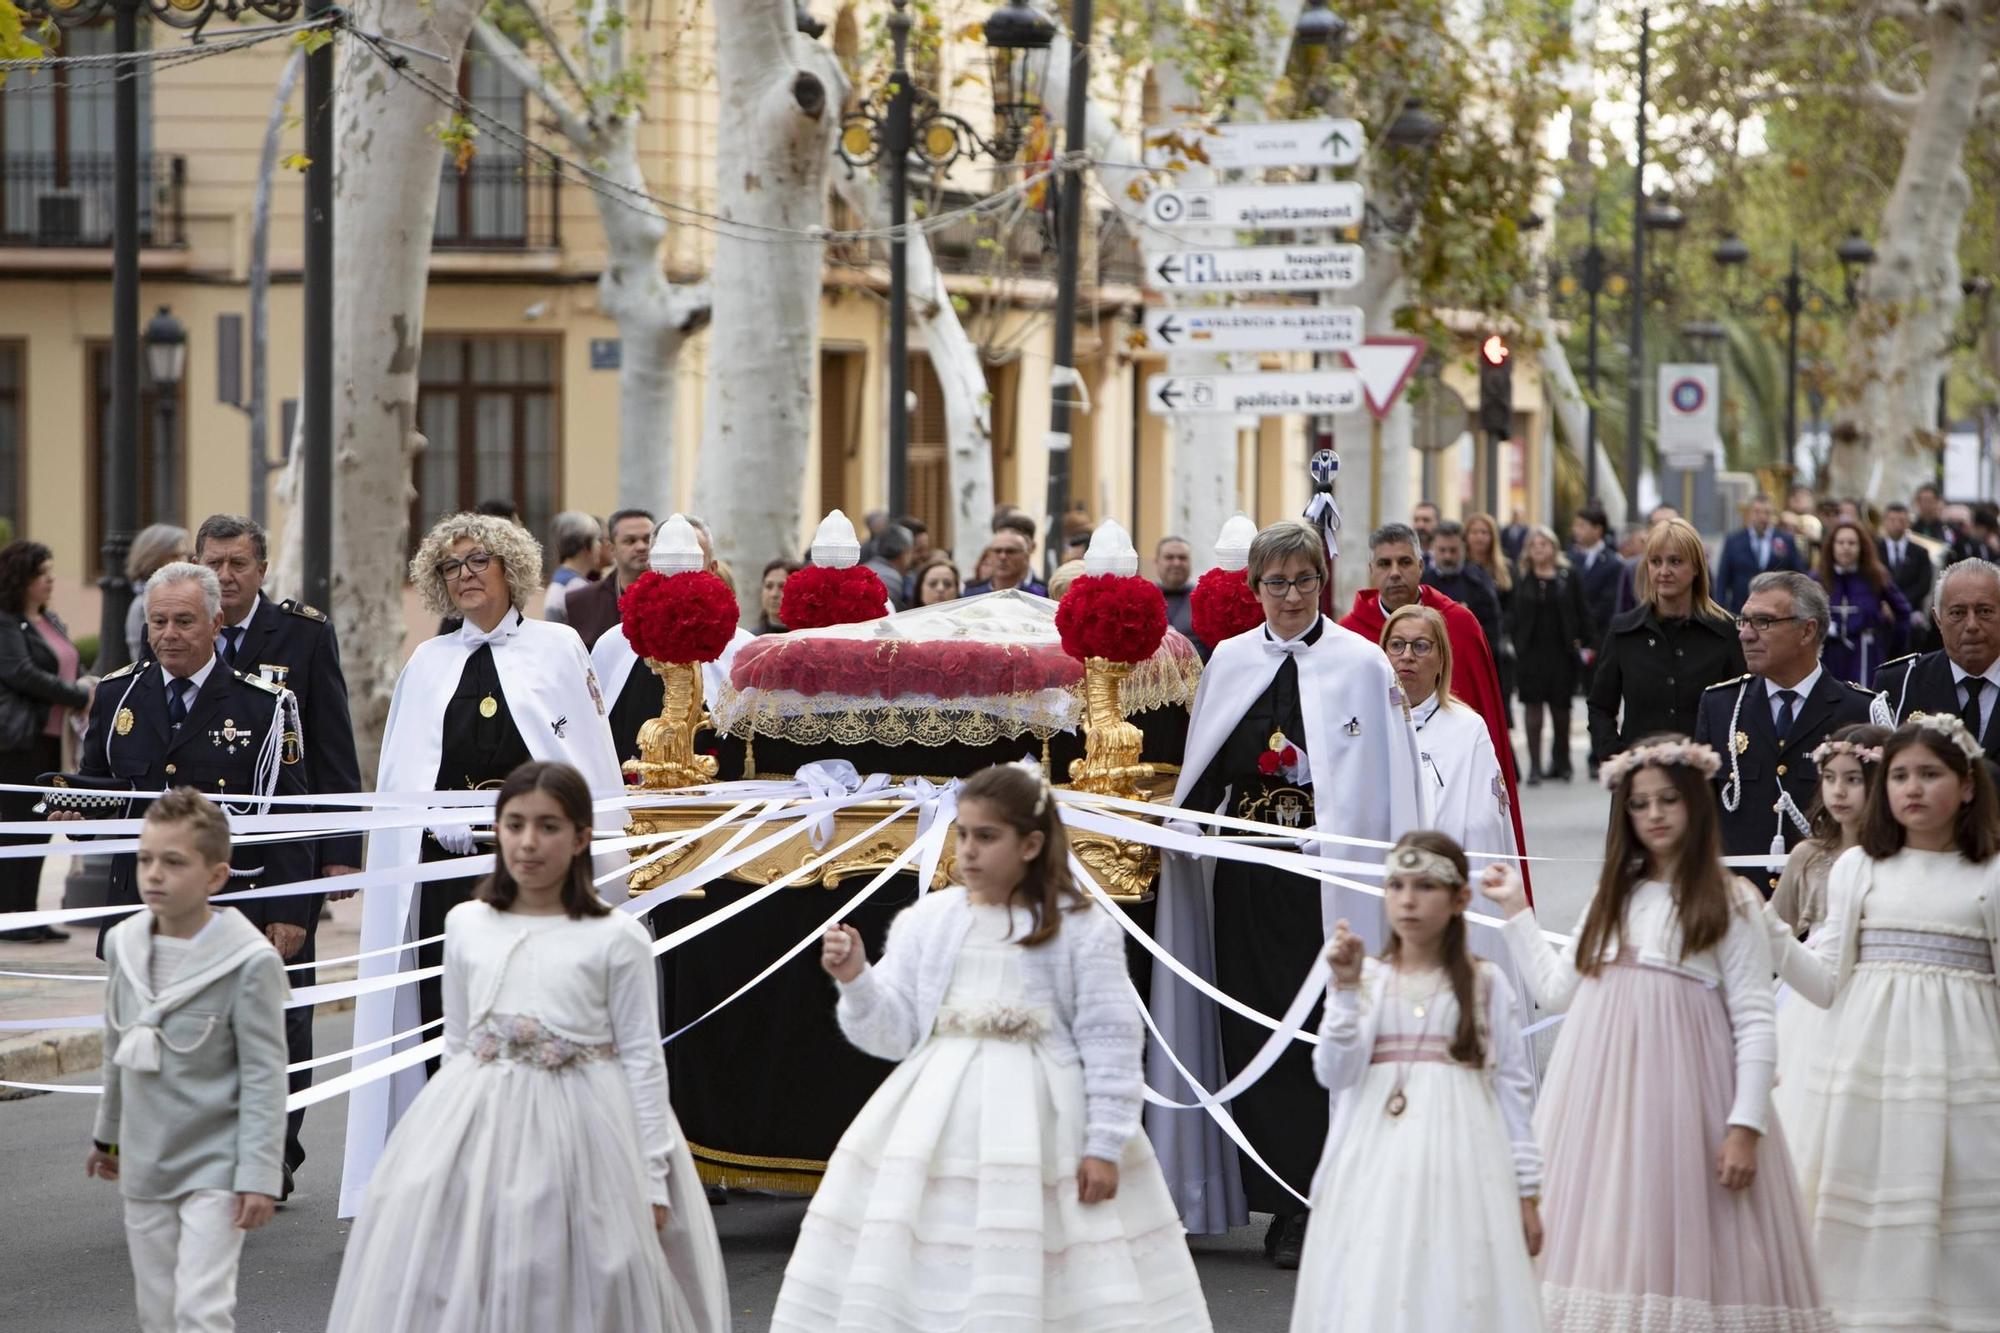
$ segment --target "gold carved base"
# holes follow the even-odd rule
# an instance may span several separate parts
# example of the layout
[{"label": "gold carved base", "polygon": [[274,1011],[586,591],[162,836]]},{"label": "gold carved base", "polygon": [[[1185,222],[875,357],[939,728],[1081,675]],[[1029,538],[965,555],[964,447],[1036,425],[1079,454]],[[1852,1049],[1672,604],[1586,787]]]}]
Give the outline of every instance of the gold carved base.
[{"label": "gold carved base", "polygon": [[1071,784],[1080,791],[1142,800],[1153,779],[1152,766],[1139,762],[1144,737],[1136,726],[1125,720],[1120,703],[1120,687],[1135,665],[1093,657],[1085,661],[1085,757],[1070,764]]},{"label": "gold carved base", "polygon": [[718,761],[712,756],[696,754],[693,749],[694,736],[703,719],[703,685],[698,663],[667,663],[646,659],[646,664],[664,683],[662,714],[643,723],[639,732],[640,758],[624,763],[623,772],[638,776],[640,788],[651,790],[671,790],[715,781]]}]

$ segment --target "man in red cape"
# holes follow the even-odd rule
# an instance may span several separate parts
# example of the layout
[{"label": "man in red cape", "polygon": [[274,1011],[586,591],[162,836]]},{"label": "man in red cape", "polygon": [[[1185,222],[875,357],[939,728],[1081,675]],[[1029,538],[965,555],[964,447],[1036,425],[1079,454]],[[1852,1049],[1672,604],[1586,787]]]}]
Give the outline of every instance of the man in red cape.
[{"label": "man in red cape", "polygon": [[[1339,624],[1377,644],[1388,616],[1381,603],[1386,591],[1393,611],[1415,600],[1440,613],[1445,622],[1452,652],[1452,695],[1479,713],[1486,722],[1507,789],[1510,816],[1520,855],[1528,855],[1520,814],[1516,768],[1492,651],[1475,616],[1467,607],[1421,582],[1423,568],[1413,531],[1392,523],[1374,534],[1368,567],[1374,587],[1358,592],[1348,615]],[[1521,865],[1524,882],[1528,879],[1526,862]]]}]

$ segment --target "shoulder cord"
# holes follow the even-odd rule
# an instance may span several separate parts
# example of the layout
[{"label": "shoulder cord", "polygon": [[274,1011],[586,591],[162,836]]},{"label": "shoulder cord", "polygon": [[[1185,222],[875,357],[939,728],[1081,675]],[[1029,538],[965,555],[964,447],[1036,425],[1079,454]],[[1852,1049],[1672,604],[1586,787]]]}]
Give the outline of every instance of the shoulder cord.
[{"label": "shoulder cord", "polygon": [[[274,794],[283,759],[286,734],[290,733],[295,739],[301,753],[302,763],[304,742],[301,717],[295,694],[282,686],[274,703],[273,717],[260,748],[253,781],[253,791],[259,796],[267,798]],[[255,813],[262,815],[269,812],[269,800],[257,803]]]},{"label": "shoulder cord", "polygon": [[1740,682],[1724,744],[1729,754],[1730,776],[1722,790],[1720,798],[1724,809],[1734,814],[1741,804],[1742,782],[1740,770],[1740,753],[1735,742],[1742,704],[1748,687],[1748,677]]}]

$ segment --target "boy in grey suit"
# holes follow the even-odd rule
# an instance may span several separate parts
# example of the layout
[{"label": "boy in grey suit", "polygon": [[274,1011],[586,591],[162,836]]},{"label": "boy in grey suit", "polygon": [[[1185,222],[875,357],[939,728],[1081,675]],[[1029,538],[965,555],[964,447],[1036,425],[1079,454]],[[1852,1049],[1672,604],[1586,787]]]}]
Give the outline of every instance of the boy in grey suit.
[{"label": "boy in grey suit", "polygon": [[136,876],[145,910],[108,931],[102,1095],[86,1174],[120,1183],[142,1333],[232,1333],[237,1271],[244,1234],[270,1220],[280,1188],[286,1098],[285,973],[269,940],[233,908],[211,909],[208,898],[229,883],[230,833],[222,811],[194,789],[183,787],[150,804],[140,836]]}]

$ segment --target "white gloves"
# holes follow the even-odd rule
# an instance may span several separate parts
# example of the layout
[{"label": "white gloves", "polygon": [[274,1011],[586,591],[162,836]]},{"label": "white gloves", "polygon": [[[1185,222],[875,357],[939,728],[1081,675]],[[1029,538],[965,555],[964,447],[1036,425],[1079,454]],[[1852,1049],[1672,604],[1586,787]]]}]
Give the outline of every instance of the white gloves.
[{"label": "white gloves", "polygon": [[428,828],[427,832],[446,850],[460,856],[473,855],[478,849],[470,825],[452,825]]}]

